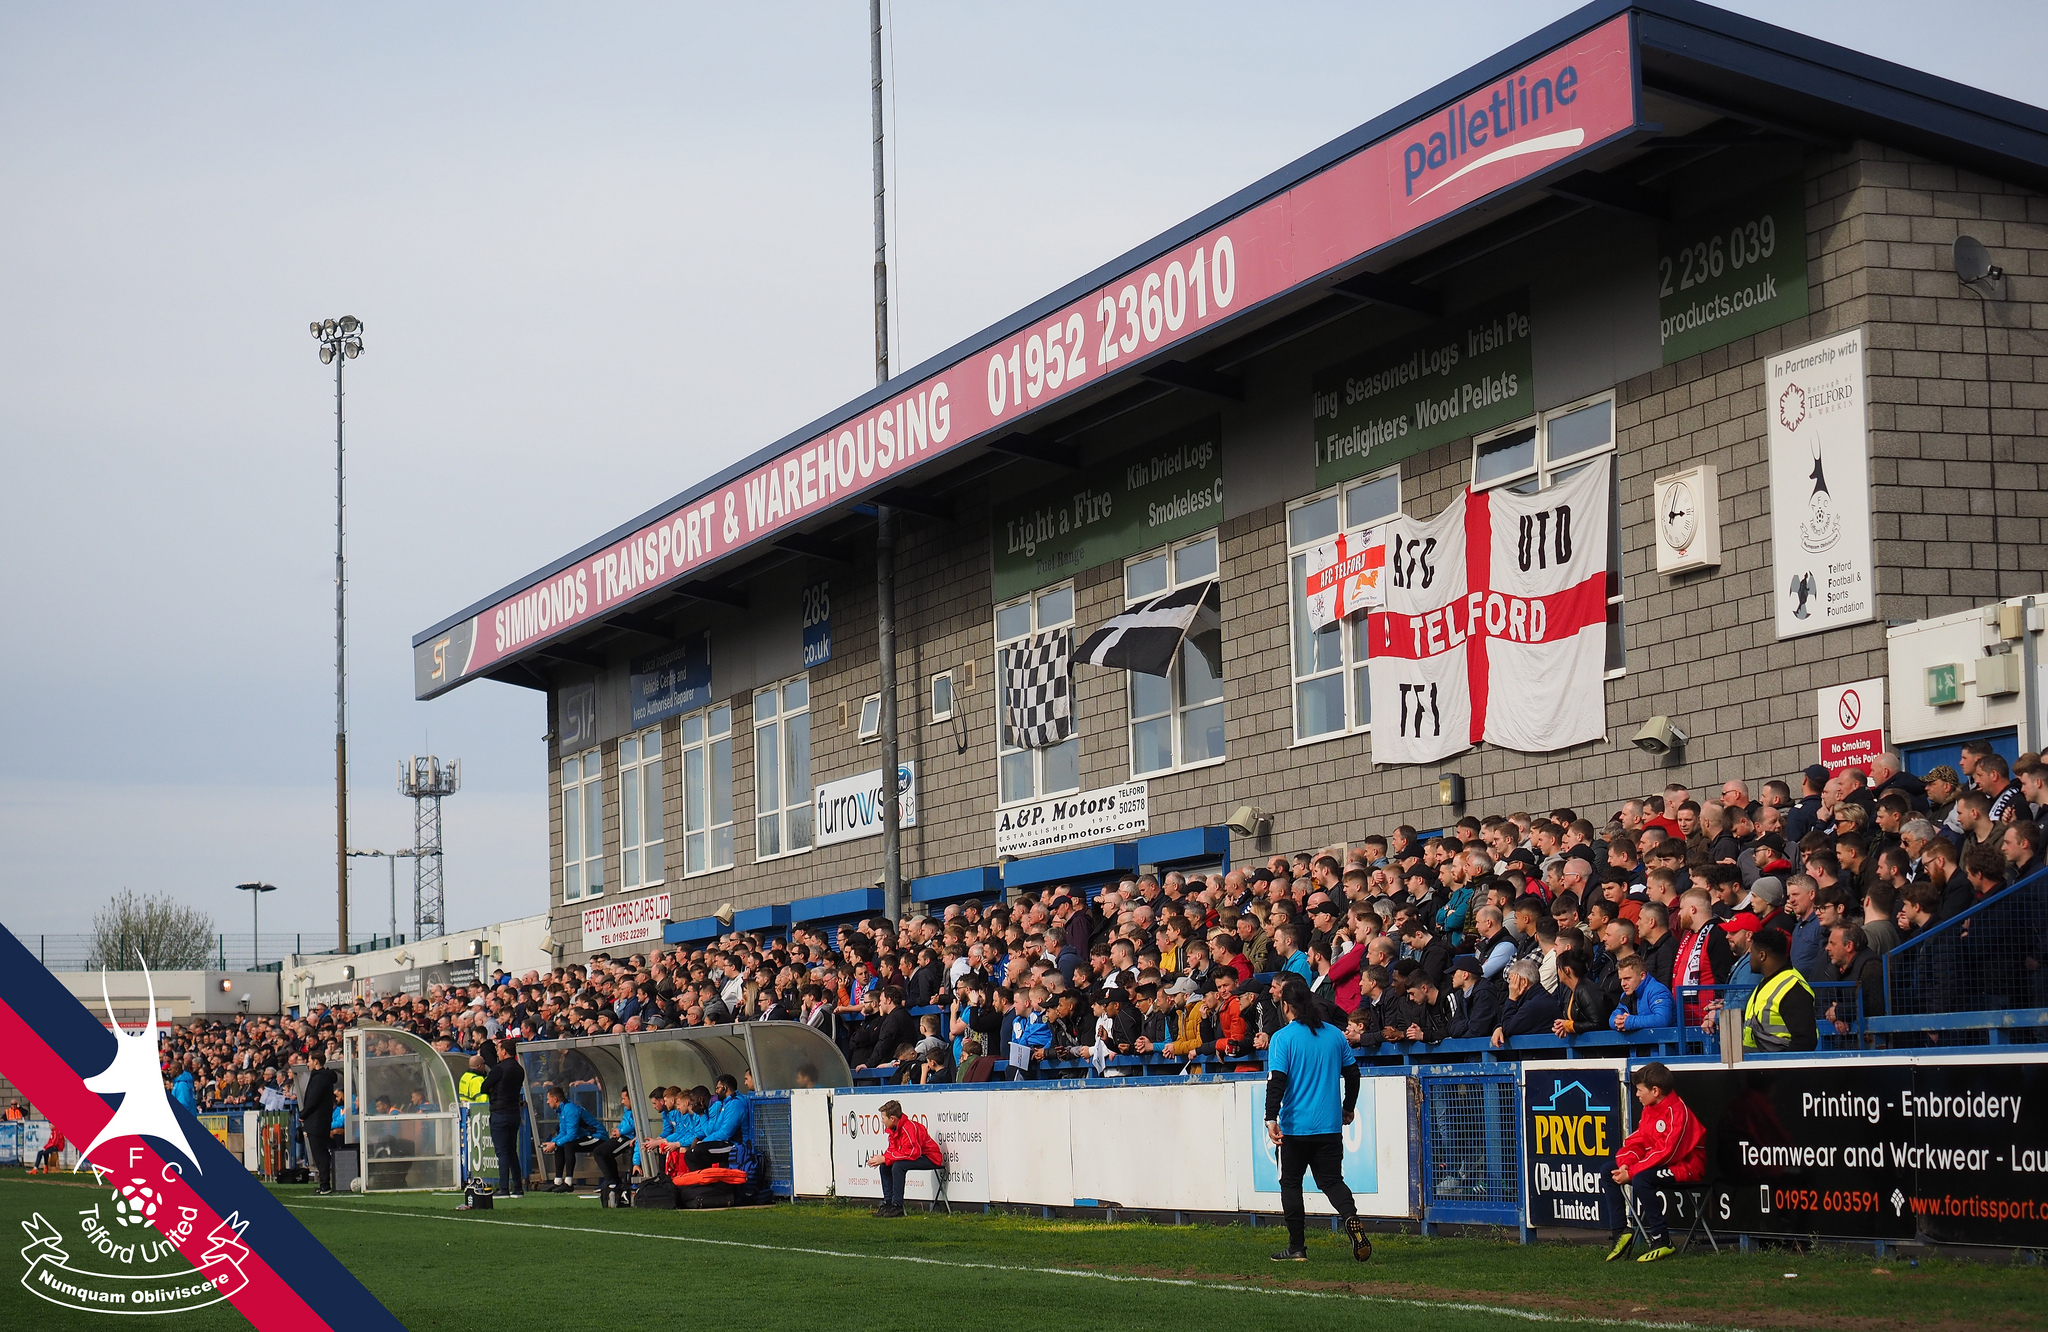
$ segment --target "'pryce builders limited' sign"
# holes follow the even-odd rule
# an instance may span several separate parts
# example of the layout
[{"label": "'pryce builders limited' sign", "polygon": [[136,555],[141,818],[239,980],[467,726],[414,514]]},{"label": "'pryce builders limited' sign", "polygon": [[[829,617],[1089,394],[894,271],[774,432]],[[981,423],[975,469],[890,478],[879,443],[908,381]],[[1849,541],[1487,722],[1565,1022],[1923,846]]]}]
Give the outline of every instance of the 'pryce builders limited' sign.
[{"label": "'pryce builders limited' sign", "polygon": [[998,814],[996,845],[998,855],[1022,856],[1060,850],[1147,831],[1148,824],[1148,784],[1141,781],[1116,787],[1059,796],[1005,809]]},{"label": "'pryce builders limited' sign", "polygon": [[517,654],[698,575],[708,564],[767,541],[829,508],[888,489],[908,469],[996,432],[1014,430],[1029,414],[1212,331],[1232,318],[1346,267],[1386,246],[1635,129],[1636,81],[1630,16],[1623,14],[1552,49],[1476,91],[1430,111],[1289,188],[1264,199],[1022,326],[792,444],[778,454],[570,561],[415,643],[415,696],[431,697]]}]

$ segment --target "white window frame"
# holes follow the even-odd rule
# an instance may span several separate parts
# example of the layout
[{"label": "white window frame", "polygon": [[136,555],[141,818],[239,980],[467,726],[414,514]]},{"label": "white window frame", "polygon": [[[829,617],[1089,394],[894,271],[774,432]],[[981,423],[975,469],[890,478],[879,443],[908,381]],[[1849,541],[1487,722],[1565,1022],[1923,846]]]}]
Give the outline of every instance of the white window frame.
[{"label": "white window frame", "polygon": [[[880,714],[881,696],[879,692],[864,697],[861,704],[858,725],[858,740],[862,743],[869,743],[878,741],[880,737]],[[872,720],[870,711],[872,707]]]},{"label": "white window frame", "polygon": [[[1305,556],[1313,546],[1330,540],[1340,532],[1352,537],[1405,512],[1399,465],[1349,479],[1288,504],[1287,557],[1282,569],[1288,582],[1289,634],[1287,647],[1290,676],[1291,747],[1318,744],[1354,735],[1369,734],[1373,728],[1369,719],[1361,719],[1360,699],[1369,701],[1364,616],[1358,615],[1337,628],[1340,664],[1300,674],[1296,657],[1296,636],[1300,631],[1300,617],[1305,615]],[[1341,678],[1344,725],[1310,735],[1301,734],[1301,689],[1303,684],[1332,677]],[[1330,499],[1337,503],[1337,529],[1295,541],[1291,530],[1294,513]],[[1383,512],[1373,512],[1356,522],[1349,520],[1351,494],[1390,481],[1394,484],[1394,508]],[[1303,560],[1303,572],[1297,576],[1296,560]]]},{"label": "white window frame", "polygon": [[[1471,471],[1474,492],[1509,486],[1527,494],[1553,486],[1560,475],[1596,459],[1605,458],[1610,472],[1609,545],[1607,612],[1610,625],[1618,623],[1620,630],[1620,652],[1609,651],[1603,678],[1616,679],[1626,675],[1626,624],[1624,588],[1619,559],[1621,527],[1619,498],[1617,402],[1615,393],[1611,390],[1576,400],[1474,438]],[[1550,455],[1550,429],[1560,419],[1603,403],[1608,407],[1608,443],[1553,460]],[[1485,445],[1503,437],[1534,429],[1533,465],[1481,482],[1478,475],[1480,453]]]},{"label": "white window frame", "polygon": [[[995,606],[991,624],[999,627],[1006,612],[1020,606],[1030,606],[1030,626],[1024,633],[1003,637],[998,627],[995,650],[998,697],[994,720],[997,746],[997,781],[999,809],[1080,790],[1079,735],[1079,708],[1075,698],[1074,729],[1068,740],[1050,749],[1032,750],[1005,745],[1003,734],[1003,704],[1000,696],[1004,653],[1008,645],[1049,629],[1064,626],[1071,630],[1076,626],[1077,596],[1072,580],[1041,588]],[[1003,763],[1019,754],[1030,755],[1032,790],[1027,794],[1006,798],[1003,793]],[[1046,784],[1046,759],[1051,753],[1072,744],[1074,783],[1049,790]],[[1065,619],[1042,621],[1040,611],[1045,600],[1065,592],[1070,610]]]},{"label": "white window frame", "polygon": [[[763,862],[811,852],[816,836],[810,825],[814,799],[812,784],[809,681],[806,673],[780,680],[755,691],[753,696],[754,726],[755,862]],[[800,790],[791,786],[790,758],[793,754],[787,739],[789,723],[795,717],[803,717],[803,764],[805,773]],[[777,785],[773,804],[763,802],[763,732],[770,733]],[[764,853],[761,849],[763,828],[775,829],[776,850]],[[774,714],[765,720],[760,716],[763,698],[775,700]],[[801,685],[801,703],[791,704],[792,690]],[[796,845],[796,829],[802,828],[803,842]]]},{"label": "white window frame", "polygon": [[[958,691],[951,670],[937,673],[930,677],[929,692],[931,721],[938,722],[953,720],[958,707]],[[945,707],[940,707],[939,698],[942,681],[946,698]]]},{"label": "white window frame", "polygon": [[[1183,732],[1188,714],[1212,706],[1222,709],[1225,703],[1224,695],[1189,705],[1184,696],[1184,681],[1178,654],[1167,678],[1169,694],[1167,711],[1139,717],[1136,712],[1139,678],[1135,672],[1125,672],[1128,755],[1132,780],[1216,766],[1225,762],[1226,753],[1188,762],[1183,753]],[[1123,564],[1125,603],[1127,608],[1172,590],[1220,578],[1221,541],[1219,528],[1129,557]],[[1138,728],[1141,723],[1163,719],[1168,721],[1170,761],[1166,766],[1141,770],[1138,765]],[[1163,556],[1167,559],[1167,583],[1162,587],[1133,596],[1128,579],[1134,567]],[[1216,554],[1214,571],[1186,578],[1178,577],[1175,566],[1181,551],[1209,544]]]},{"label": "white window frame", "polygon": [[621,891],[629,891],[657,886],[665,881],[665,832],[663,779],[665,754],[660,724],[620,739],[617,746],[619,779],[621,842]]},{"label": "white window frame", "polygon": [[[572,762],[577,765],[578,776],[572,781],[564,770],[561,784],[563,901],[568,904],[604,895],[602,751],[597,747],[562,759],[563,770]],[[590,825],[595,814],[595,854],[591,850]],[[590,868],[596,868],[597,883],[593,889],[589,882]]]},{"label": "white window frame", "polygon": [[[725,702],[685,716],[679,727],[683,805],[683,877],[694,878],[735,868],[736,823],[732,773],[732,705]],[[724,820],[717,818],[718,768],[722,759],[725,800]],[[701,846],[702,866],[691,869],[691,852]]]}]

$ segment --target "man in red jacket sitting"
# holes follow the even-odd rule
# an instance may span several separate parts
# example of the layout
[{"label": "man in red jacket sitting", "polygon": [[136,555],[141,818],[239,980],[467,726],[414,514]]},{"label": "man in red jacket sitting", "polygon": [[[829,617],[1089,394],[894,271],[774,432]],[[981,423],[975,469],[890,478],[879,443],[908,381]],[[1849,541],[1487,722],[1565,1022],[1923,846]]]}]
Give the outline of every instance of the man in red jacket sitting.
[{"label": "man in red jacket sitting", "polygon": [[884,1201],[873,1213],[879,1217],[903,1217],[904,1182],[911,1170],[939,1171],[945,1168],[945,1152],[931,1137],[923,1125],[905,1115],[900,1101],[890,1100],[878,1108],[887,1136],[886,1150],[869,1156],[867,1164],[880,1170]]},{"label": "man in red jacket sitting", "polygon": [[[1697,1183],[1705,1176],[1705,1130],[1695,1115],[1676,1093],[1674,1076],[1665,1065],[1654,1061],[1636,1068],[1631,1076],[1631,1085],[1643,1109],[1636,1127],[1617,1154],[1612,1178],[1620,1185],[1638,1184],[1631,1192],[1651,1247],[1636,1260],[1650,1263],[1672,1255],[1661,1188]],[[1607,1255],[1607,1262],[1619,1259],[1631,1249],[1633,1232],[1624,1228]]]}]

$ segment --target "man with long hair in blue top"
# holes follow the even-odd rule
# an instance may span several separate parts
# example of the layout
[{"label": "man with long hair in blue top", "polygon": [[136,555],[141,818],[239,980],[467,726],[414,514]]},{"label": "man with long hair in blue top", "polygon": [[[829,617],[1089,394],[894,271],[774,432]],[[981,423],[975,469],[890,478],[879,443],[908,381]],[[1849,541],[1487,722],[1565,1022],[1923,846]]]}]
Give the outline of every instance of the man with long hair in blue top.
[{"label": "man with long hair in blue top", "polygon": [[1282,981],[1280,1002],[1289,1022],[1269,1041],[1265,1120],[1268,1137],[1278,1150],[1282,1206],[1289,1237],[1288,1249],[1272,1255],[1273,1261],[1306,1261],[1303,1175],[1312,1170],[1317,1187],[1334,1208],[1352,1242],[1355,1259],[1368,1261],[1373,1248],[1361,1218],[1357,1217],[1354,1196],[1343,1178],[1343,1127],[1352,1122],[1361,1085],[1356,1059],[1341,1029],[1323,1020],[1309,989],[1298,975],[1289,975]]}]

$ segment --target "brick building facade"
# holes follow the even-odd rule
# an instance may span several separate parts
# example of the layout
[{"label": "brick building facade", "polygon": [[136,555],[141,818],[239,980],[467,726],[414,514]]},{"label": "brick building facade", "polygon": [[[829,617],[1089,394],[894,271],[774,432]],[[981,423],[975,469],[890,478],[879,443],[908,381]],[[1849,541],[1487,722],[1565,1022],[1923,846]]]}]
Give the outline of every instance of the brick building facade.
[{"label": "brick building facade", "polygon": [[[1221,610],[1223,757],[1143,772],[1125,672],[1073,666],[1076,772],[1057,789],[1088,791],[1146,782],[1147,836],[1210,828],[1186,848],[1203,865],[1348,842],[1403,822],[1434,829],[1459,814],[1570,806],[1595,817],[1672,779],[1707,790],[1728,778],[1793,777],[1815,757],[1815,690],[1888,674],[1887,628],[2044,590],[2041,492],[2039,270],[2048,265],[2048,115],[1793,37],[1763,58],[1772,29],[1689,7],[1605,5],[1575,16],[1387,118],[1410,124],[1617,14],[1628,18],[1642,87],[1634,130],[1602,155],[1534,174],[1375,256],[1367,300],[1321,287],[1221,329],[1184,362],[1204,371],[1106,385],[1068,410],[1042,408],[1023,447],[965,448],[932,465],[917,495],[936,516],[906,518],[898,556],[896,618],[902,758],[916,767],[917,825],[903,832],[903,875],[938,892],[972,892],[988,881],[947,875],[999,866],[998,609],[995,562],[1004,506],[1134,449],[1190,430],[1220,450],[1221,518],[1179,541],[1214,539]],[[564,957],[584,952],[581,914],[591,906],[664,891],[685,936],[723,903],[778,924],[777,907],[831,898],[812,914],[874,908],[883,847],[879,836],[778,856],[762,855],[758,691],[797,680],[807,696],[810,786],[877,770],[880,745],[862,738],[862,706],[878,685],[872,522],[854,498],[820,514],[811,544],[733,557],[711,595],[672,595],[550,640],[496,677],[550,690],[550,908]],[[1492,469],[1517,466],[1520,428],[1536,432],[1517,484],[1543,485],[1576,408],[1571,462],[1611,468],[1618,521],[1605,689],[1606,740],[1533,754],[1482,743],[1437,765],[1375,764],[1349,657],[1309,700],[1289,531],[1312,525],[1307,503],[1372,479],[1371,503],[1428,519]],[[1775,353],[1862,330],[1875,614],[1849,625],[1782,639],[1776,626],[1767,362]],[[1500,300],[1527,306],[1531,363],[1527,416],[1320,484],[1312,388],[1319,375]],[[1789,199],[1784,246],[1804,242],[1804,296],[1780,288],[1771,320],[1727,318],[1667,365],[1669,260],[1696,230],[1740,237],[1744,206],[1776,187]],[[1703,464],[1718,476],[1719,565],[1676,575],[1658,573],[1655,479]],[[631,727],[631,663],[709,633],[709,709]],[[1123,550],[1029,582],[1072,589],[1076,642],[1127,606],[1127,571],[1151,550]],[[690,873],[692,831],[717,860],[716,782],[687,793],[684,762],[716,763],[714,750],[685,745],[722,708],[730,718],[731,867]],[[626,810],[620,743],[638,760],[649,729],[659,731],[661,876],[648,874],[649,809]],[[599,754],[602,845],[564,846],[589,821],[585,787],[564,788],[564,763]],[[803,670],[805,589],[830,589],[831,659]],[[1982,240],[2006,277],[1965,288],[1950,261],[1959,234]],[[1629,743],[1653,715],[1682,726],[1690,743],[1662,758]],[[1945,140],[1971,114],[2007,128],[1997,150]],[[1264,835],[1220,834],[1229,812],[1248,804],[1272,816]],[[1378,121],[1325,153],[1326,164],[1388,134]],[[1044,873],[1072,877],[1115,858],[1048,860]],[[1463,776],[1465,807],[1439,804],[1439,773]],[[950,672],[953,715],[934,710],[933,677]],[[1030,857],[999,868],[1011,886],[1031,883]],[[1342,691],[1342,725],[1316,738],[1334,698]],[[1847,80],[1885,92],[1851,108]],[[602,864],[603,892],[584,892],[592,862]],[[1794,60],[1828,76],[1789,80]],[[778,730],[777,769],[793,752]]]}]

